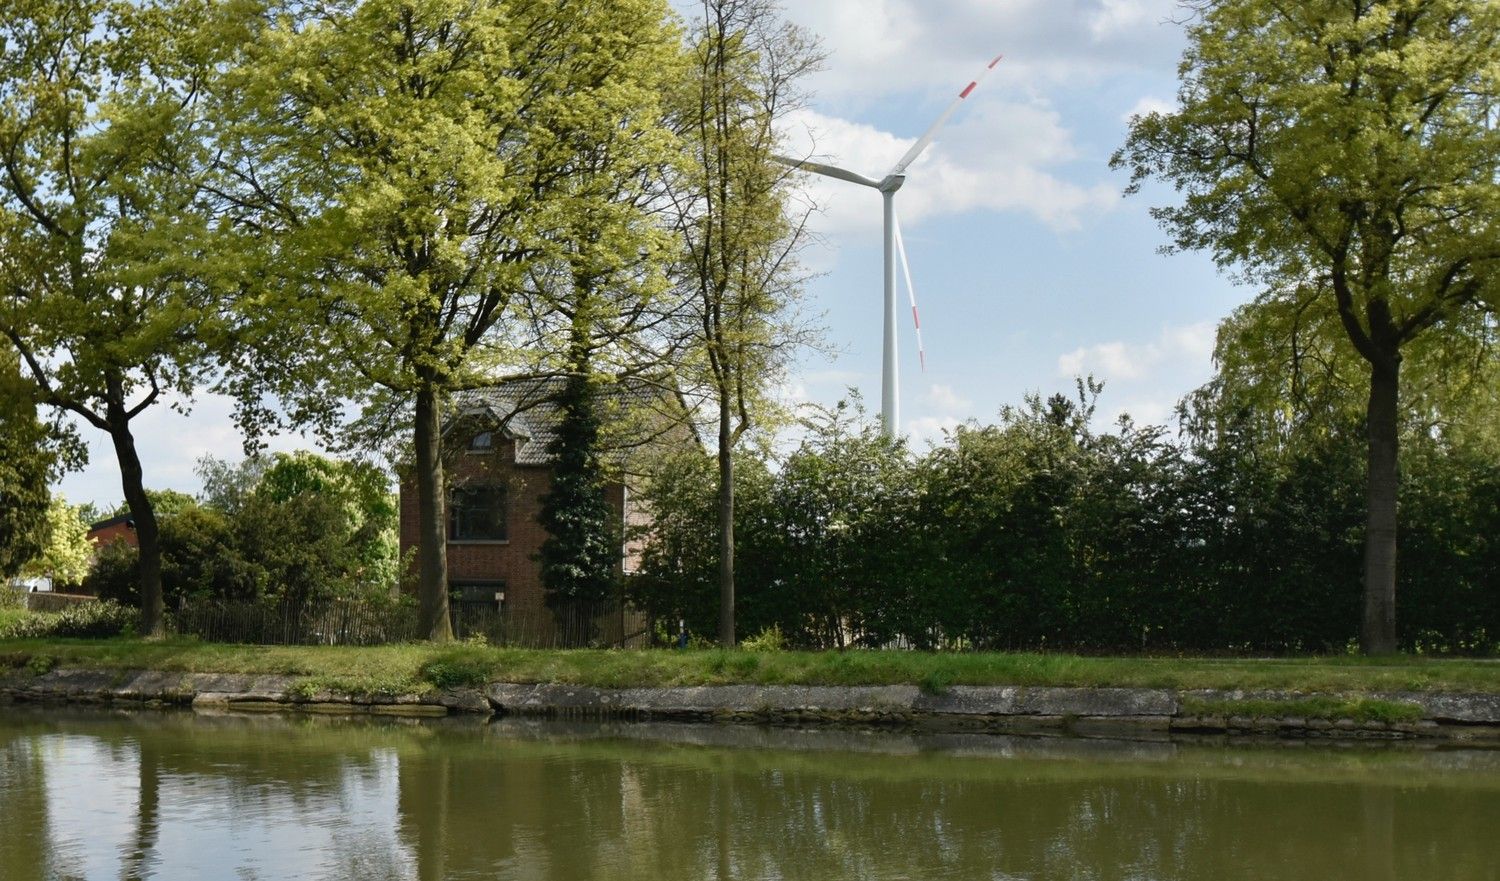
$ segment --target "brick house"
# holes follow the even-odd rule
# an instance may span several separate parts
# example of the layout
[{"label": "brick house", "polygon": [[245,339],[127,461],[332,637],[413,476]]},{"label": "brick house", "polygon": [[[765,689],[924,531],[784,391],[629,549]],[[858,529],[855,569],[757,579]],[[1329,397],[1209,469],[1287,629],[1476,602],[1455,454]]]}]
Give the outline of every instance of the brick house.
[{"label": "brick house", "polygon": [[98,548],[120,541],[133,548],[138,547],[138,541],[132,517],[129,513],[92,523],[86,537]]},{"label": "brick house", "polygon": [[[551,624],[537,557],[548,535],[538,520],[544,498],[551,490],[552,468],[549,449],[562,414],[550,398],[561,385],[556,381],[521,382],[456,394],[451,418],[445,421],[443,439],[448,491],[445,508],[447,519],[447,563],[451,602],[457,621],[474,612],[496,612],[507,622],[526,621],[532,635],[545,644]],[[660,442],[660,434],[625,428],[626,418],[610,419],[609,414],[630,412],[633,421],[661,395],[641,389],[611,391],[602,395],[601,408],[613,429],[606,457],[624,474],[632,453]],[[650,522],[631,490],[629,479],[609,483],[604,492],[611,512],[621,527],[619,573],[627,578],[639,565],[640,546],[626,540],[627,532]],[[415,479],[406,474],[400,485],[400,550],[414,569],[419,534]],[[624,640],[645,626],[641,617],[625,610],[623,604],[599,628],[608,641]],[[667,432],[680,440],[689,433]]]}]

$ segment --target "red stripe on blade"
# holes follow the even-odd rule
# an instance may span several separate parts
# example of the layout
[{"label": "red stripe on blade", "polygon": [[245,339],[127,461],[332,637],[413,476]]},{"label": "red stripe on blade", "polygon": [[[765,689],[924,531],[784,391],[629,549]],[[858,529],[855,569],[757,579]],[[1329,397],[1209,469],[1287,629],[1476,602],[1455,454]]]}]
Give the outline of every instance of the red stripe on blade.
[{"label": "red stripe on blade", "polygon": [[961,93],[959,97],[962,98],[966,98],[977,86],[977,82],[971,82]]},{"label": "red stripe on blade", "polygon": [[913,306],[912,309],[915,327],[919,330],[920,328],[920,322],[916,306]]},{"label": "red stripe on blade", "polygon": [[994,59],[988,66],[989,69],[993,69],[995,67],[1000,63],[1004,56],[1000,55],[994,58]]}]

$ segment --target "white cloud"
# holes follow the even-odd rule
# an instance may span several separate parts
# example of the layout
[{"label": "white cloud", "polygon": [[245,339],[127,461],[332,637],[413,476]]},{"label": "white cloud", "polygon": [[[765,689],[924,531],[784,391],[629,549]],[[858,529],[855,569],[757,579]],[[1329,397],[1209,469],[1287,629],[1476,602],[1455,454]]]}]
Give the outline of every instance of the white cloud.
[{"label": "white cloud", "polygon": [[1128,123],[1138,116],[1143,116],[1155,113],[1170,114],[1176,112],[1178,108],[1176,102],[1151,96],[1144,96],[1137,103],[1122,115],[1122,120]]},{"label": "white cloud", "polygon": [[[225,396],[202,392],[197,395],[186,415],[172,406],[189,407],[188,401],[169,394],[130,423],[142,463],[145,486],[150,489],[171,489],[196,494],[202,486],[196,472],[197,462],[206,455],[236,463],[243,458],[242,437],[233,421],[234,400]],[[120,504],[123,494],[116,456],[107,435],[91,426],[79,422],[78,433],[89,445],[89,463],[83,471],[65,475],[59,487],[75,503],[92,501],[104,508]],[[323,450],[313,440],[292,434],[267,438],[267,452],[284,452],[300,449]]]},{"label": "white cloud", "polygon": [[1058,374],[1071,377],[1091,374],[1105,381],[1127,381],[1138,380],[1154,374],[1164,367],[1196,369],[1207,365],[1213,349],[1216,325],[1212,321],[1164,328],[1155,340],[1143,343],[1113,341],[1079,348],[1060,356],[1057,363]]},{"label": "white cloud", "polygon": [[1157,360],[1158,354],[1153,347],[1132,347],[1123,342],[1115,341],[1078,349],[1058,357],[1058,374],[1070,377],[1091,374],[1114,379],[1135,379],[1143,375],[1150,362]]},{"label": "white cloud", "polygon": [[929,416],[906,420],[906,430],[912,449],[920,451],[929,446],[939,445],[945,440],[946,434],[955,430],[964,421],[956,416],[945,415],[941,416]]},{"label": "white cloud", "polygon": [[[1101,183],[1090,187],[1065,180],[1048,169],[1078,156],[1077,150],[1058,113],[1040,104],[994,101],[977,107],[942,132],[938,140],[907,170],[907,182],[896,199],[903,226],[909,227],[929,218],[979,210],[1026,212],[1055,230],[1079,229],[1085,216],[1112,209],[1119,201],[1117,186]],[[917,138],[904,138],[870,125],[803,109],[789,119],[785,134],[789,153],[835,164],[874,179],[881,178]],[[851,232],[874,233],[881,224],[881,200],[874,190],[808,173],[803,186],[810,200],[822,210],[813,223],[820,234]]]},{"label": "white cloud", "polygon": [[934,383],[930,387],[928,397],[932,404],[939,409],[951,411],[955,410],[962,411],[969,409],[972,405],[970,401],[959,394],[948,384]]},{"label": "white cloud", "polygon": [[1142,398],[1128,401],[1123,405],[1110,411],[1108,417],[1108,425],[1117,424],[1121,416],[1128,415],[1138,425],[1165,425],[1171,423],[1175,414],[1176,406],[1174,401],[1156,398]]},{"label": "white cloud", "polygon": [[1164,4],[1147,0],[1101,0],[1097,8],[1089,18],[1089,30],[1096,41],[1107,41],[1118,35],[1130,33],[1161,20],[1160,9]]},{"label": "white cloud", "polygon": [[1177,11],[1177,0],[944,0],[940,4],[927,0],[806,0],[787,4],[786,17],[819,36],[828,55],[826,70],[811,79],[810,88],[825,100],[864,102],[910,91],[956,92],[998,53],[1007,58],[994,78],[1007,92],[1098,78],[1125,70],[1138,70],[1170,64],[1178,52],[1179,29],[1166,22]]}]

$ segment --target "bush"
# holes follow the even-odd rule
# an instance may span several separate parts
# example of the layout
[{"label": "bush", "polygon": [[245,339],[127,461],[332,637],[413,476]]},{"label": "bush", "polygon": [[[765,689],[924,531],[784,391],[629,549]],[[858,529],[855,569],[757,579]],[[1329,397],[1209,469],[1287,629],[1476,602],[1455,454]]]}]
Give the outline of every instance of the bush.
[{"label": "bush", "polygon": [[83,591],[104,600],[131,605],[139,604],[138,550],[123,541],[117,540],[99,548],[93,566],[83,582]]},{"label": "bush", "polygon": [[[1077,398],[1029,396],[1022,407],[1004,409],[998,425],[964,425],[929,452],[915,456],[843,410],[809,423],[801,447],[773,462],[749,448],[736,461],[736,615],[746,648],[842,649],[850,647],[1107,652],[1341,653],[1357,638],[1360,621],[1364,459],[1358,418],[1334,423],[1332,429],[1274,433],[1239,411],[1188,418],[1182,435],[1125,420],[1104,433],[1093,428],[1097,385],[1084,383]],[[1414,431],[1404,442],[1399,620],[1403,648],[1427,653],[1490,654],[1500,650],[1500,460],[1487,445],[1463,447]],[[642,494],[655,516],[638,573],[626,582],[631,600],[669,628],[682,618],[693,633],[714,634],[718,618],[716,473],[709,458],[695,454],[661,462]]]},{"label": "bush", "polygon": [[61,612],[33,614],[11,622],[0,633],[0,638],[21,639],[71,638],[99,639],[132,634],[138,629],[139,611],[112,601],[94,601],[80,604]]},{"label": "bush", "polygon": [[752,652],[779,652],[786,649],[786,640],[779,626],[773,625],[760,631],[757,635],[742,641],[741,646],[744,650]]}]

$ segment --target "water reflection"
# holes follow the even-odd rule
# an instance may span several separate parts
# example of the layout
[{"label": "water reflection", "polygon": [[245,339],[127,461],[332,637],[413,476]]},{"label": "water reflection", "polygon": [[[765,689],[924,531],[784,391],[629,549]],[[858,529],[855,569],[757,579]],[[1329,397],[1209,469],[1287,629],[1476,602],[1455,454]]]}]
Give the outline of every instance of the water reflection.
[{"label": "water reflection", "polygon": [[655,878],[659,879],[1010,878],[1043,879],[1399,878],[1496,879],[1500,861],[1500,754],[1475,750],[1307,747],[1301,749],[956,736],[936,738],[676,726],[583,726],[514,722],[409,723],[312,718],[88,713],[0,708],[0,879],[108,878],[521,879]]}]

